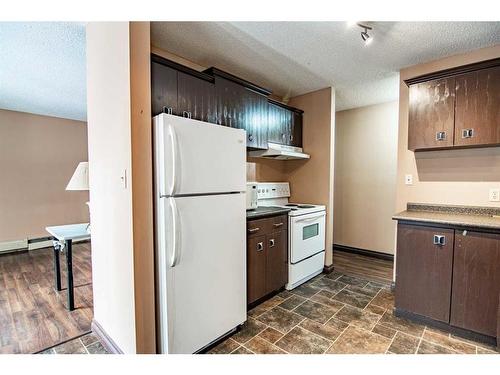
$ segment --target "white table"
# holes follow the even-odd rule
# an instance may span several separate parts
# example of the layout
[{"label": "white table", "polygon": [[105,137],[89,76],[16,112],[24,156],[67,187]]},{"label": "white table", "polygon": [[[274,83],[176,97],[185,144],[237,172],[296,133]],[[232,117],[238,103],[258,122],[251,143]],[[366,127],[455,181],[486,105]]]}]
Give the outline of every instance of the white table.
[{"label": "white table", "polygon": [[61,279],[59,253],[61,251],[66,250],[67,276],[68,304],[68,310],[74,310],[74,291],[73,280],[72,257],[72,242],[75,240],[83,240],[90,239],[90,234],[88,231],[89,223],[82,223],[80,224],[75,224],[55,226],[46,227],[46,230],[58,241],[54,241],[54,262],[55,286],[57,291],[61,291]]}]

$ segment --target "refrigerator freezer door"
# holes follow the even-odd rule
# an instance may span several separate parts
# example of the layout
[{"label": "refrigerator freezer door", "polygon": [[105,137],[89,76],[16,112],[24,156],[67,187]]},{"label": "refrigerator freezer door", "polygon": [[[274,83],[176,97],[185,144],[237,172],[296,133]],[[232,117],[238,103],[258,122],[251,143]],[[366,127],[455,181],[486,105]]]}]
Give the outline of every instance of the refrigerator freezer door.
[{"label": "refrigerator freezer door", "polygon": [[161,114],[154,118],[155,157],[157,186],[160,196],[170,196],[236,192],[244,192],[246,188],[246,131],[239,129],[235,129],[171,115]]},{"label": "refrigerator freezer door", "polygon": [[246,317],[246,237],[245,194],[226,194],[220,195],[197,196],[159,199],[159,215],[164,218],[159,220],[157,256],[158,267],[160,314],[159,318],[161,349],[162,353],[192,353],[201,349],[245,321]]}]

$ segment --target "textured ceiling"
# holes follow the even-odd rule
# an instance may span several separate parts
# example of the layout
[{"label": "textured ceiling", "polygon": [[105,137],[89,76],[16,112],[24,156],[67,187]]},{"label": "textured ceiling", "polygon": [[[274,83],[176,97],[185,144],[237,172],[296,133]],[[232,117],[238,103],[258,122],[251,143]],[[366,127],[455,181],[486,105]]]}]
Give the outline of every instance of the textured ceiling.
[{"label": "textured ceiling", "polygon": [[86,72],[85,37],[85,23],[37,22],[0,22],[0,108],[58,117],[81,120],[86,120]]},{"label": "textured ceiling", "polygon": [[374,39],[368,47],[361,42],[358,26],[348,27],[346,22],[154,22],[152,26],[152,44],[206,66],[215,66],[272,89],[279,96],[293,96],[333,85],[336,89],[336,108],[341,110],[398,99],[398,71],[402,68],[430,60],[500,43],[500,22],[370,22]]}]

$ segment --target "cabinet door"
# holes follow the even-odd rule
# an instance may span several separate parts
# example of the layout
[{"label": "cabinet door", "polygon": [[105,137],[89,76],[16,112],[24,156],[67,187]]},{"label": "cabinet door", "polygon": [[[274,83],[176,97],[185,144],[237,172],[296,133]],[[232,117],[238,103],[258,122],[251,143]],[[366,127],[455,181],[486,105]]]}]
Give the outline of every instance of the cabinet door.
[{"label": "cabinet door", "polygon": [[215,79],[215,98],[217,110],[217,124],[235,128],[243,128],[243,117],[244,113],[243,108],[243,96],[245,92],[242,86],[229,80],[216,76]]},{"label": "cabinet door", "polygon": [[287,232],[282,230],[271,233],[266,236],[267,246],[267,257],[266,280],[266,285],[267,293],[270,293],[279,289],[285,285],[288,281],[287,248]]},{"label": "cabinet door", "polygon": [[265,295],[267,291],[266,288],[266,238],[265,234],[260,236],[256,236],[248,237],[247,244],[247,300],[248,304],[254,302]]},{"label": "cabinet door", "polygon": [[268,133],[268,126],[267,121],[268,115],[267,102],[267,98],[264,96],[246,88],[243,88],[244,92],[243,99],[243,121],[242,128],[247,131],[247,147],[258,149],[267,149]]},{"label": "cabinet door", "polygon": [[164,112],[166,113],[177,114],[177,71],[169,67],[152,61],[151,68],[151,86],[152,94],[151,92],[152,106],[152,115],[155,116]]},{"label": "cabinet door", "polygon": [[268,132],[268,136],[269,142],[280,144],[290,144],[290,137],[292,125],[292,112],[284,108],[269,102],[268,107],[268,125],[269,129]]},{"label": "cabinet door", "polygon": [[[454,241],[454,230],[423,226],[399,224],[397,236],[396,271],[396,281],[395,302],[396,308],[444,322],[449,323],[452,274],[453,251]],[[435,236],[444,236],[442,240],[440,244],[435,244]]]},{"label": "cabinet door", "polygon": [[409,112],[408,135],[408,148],[411,150],[440,148],[453,146],[454,132],[455,78],[450,78],[440,79],[411,85],[409,89]]},{"label": "cabinet door", "polygon": [[495,67],[464,74],[456,77],[455,137],[455,145],[461,146],[474,145],[491,145],[500,143],[500,67]]},{"label": "cabinet door", "polygon": [[180,116],[189,117],[193,119],[214,123],[216,122],[216,110],[214,86],[211,82],[178,71],[178,113]]},{"label": "cabinet door", "polygon": [[452,325],[495,337],[497,326],[497,316],[499,305],[500,281],[500,235],[467,231],[466,233],[457,230],[455,236],[456,240],[455,246],[451,311],[451,321]]},{"label": "cabinet door", "polygon": [[297,147],[302,147],[302,114],[297,112],[292,112],[292,128],[291,132],[290,145]]}]

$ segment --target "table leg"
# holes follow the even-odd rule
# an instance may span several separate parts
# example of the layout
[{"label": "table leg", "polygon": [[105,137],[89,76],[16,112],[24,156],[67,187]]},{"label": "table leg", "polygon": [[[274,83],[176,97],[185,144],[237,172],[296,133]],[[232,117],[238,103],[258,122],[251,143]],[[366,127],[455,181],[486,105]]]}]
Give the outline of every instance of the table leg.
[{"label": "table leg", "polygon": [[67,272],[67,276],[68,310],[71,310],[70,311],[74,310],[74,292],[73,281],[72,258],[72,240],[66,240],[66,252]]},{"label": "table leg", "polygon": [[54,269],[55,283],[55,287],[57,291],[61,291],[61,282],[60,263],[60,258],[59,254],[60,250],[60,246],[55,243],[54,244]]}]

